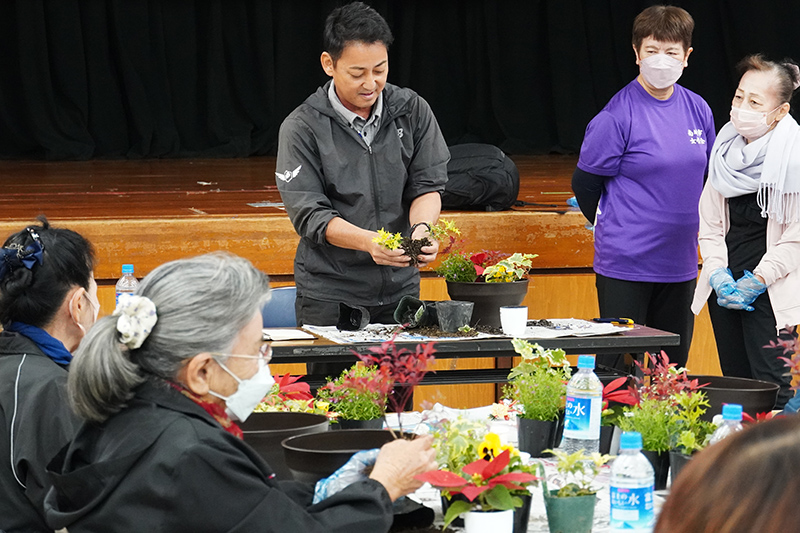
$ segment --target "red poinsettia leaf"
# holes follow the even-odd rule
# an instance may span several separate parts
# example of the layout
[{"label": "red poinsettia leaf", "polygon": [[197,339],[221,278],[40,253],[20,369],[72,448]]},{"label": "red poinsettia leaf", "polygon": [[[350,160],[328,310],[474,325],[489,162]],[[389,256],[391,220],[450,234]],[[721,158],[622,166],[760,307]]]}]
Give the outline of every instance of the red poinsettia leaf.
[{"label": "red poinsettia leaf", "polygon": [[616,390],[628,381],[628,376],[624,376],[616,379],[608,383],[603,389],[603,394],[606,395],[606,394]]},{"label": "red poinsettia leaf", "polygon": [[745,412],[742,412],[742,421],[750,423],[752,423],[756,421],[752,416]]},{"label": "red poinsettia leaf", "polygon": [[496,483],[514,482],[519,483],[529,483],[538,480],[539,478],[531,474],[520,472],[513,472],[506,474],[500,475],[494,478],[492,478],[491,482]]},{"label": "red poinsettia leaf", "polygon": [[493,488],[494,486],[501,485],[505,486],[509,490],[525,490],[525,487],[521,485],[513,483],[509,481],[503,482],[497,482],[496,483],[494,479],[490,482],[489,486]]},{"label": "red poinsettia leaf", "polygon": [[476,497],[485,491],[491,488],[489,485],[477,486],[472,485],[464,488],[461,492],[469,501],[474,501]]},{"label": "red poinsettia leaf", "polygon": [[482,474],[490,462],[484,459],[479,459],[463,467],[462,470],[465,473],[471,476],[478,474]]},{"label": "red poinsettia leaf", "polygon": [[508,466],[510,459],[510,451],[506,449],[491,461],[485,468],[482,473],[483,479],[487,480],[492,478],[504,470]]},{"label": "red poinsettia leaf", "polygon": [[441,470],[431,471],[416,475],[415,478],[418,480],[429,483],[436,488],[443,488],[460,487],[466,485],[468,481],[453,472]]},{"label": "red poinsettia leaf", "polygon": [[474,265],[475,270],[477,275],[481,277],[484,273],[486,269],[482,266],[478,265]]}]

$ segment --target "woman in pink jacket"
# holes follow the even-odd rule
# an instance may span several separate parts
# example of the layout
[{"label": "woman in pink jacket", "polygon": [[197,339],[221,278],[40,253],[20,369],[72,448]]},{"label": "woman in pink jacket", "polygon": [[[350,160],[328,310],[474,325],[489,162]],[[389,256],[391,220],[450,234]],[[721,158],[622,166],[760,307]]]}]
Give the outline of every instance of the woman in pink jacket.
[{"label": "woman in pink jacket", "polygon": [[696,315],[708,300],[723,375],[767,380],[781,385],[777,407],[782,407],[791,396],[790,383],[779,357],[783,350],[767,347],[779,336],[788,334],[782,327],[800,325],[800,127],[790,114],[790,100],[800,85],[800,68],[792,61],[772,62],[759,55],[745,57],[739,65],[742,75],[732,103],[731,120],[718,133],[709,161],[709,176],[700,200],[700,227],[699,242],[703,265],[692,308]]}]

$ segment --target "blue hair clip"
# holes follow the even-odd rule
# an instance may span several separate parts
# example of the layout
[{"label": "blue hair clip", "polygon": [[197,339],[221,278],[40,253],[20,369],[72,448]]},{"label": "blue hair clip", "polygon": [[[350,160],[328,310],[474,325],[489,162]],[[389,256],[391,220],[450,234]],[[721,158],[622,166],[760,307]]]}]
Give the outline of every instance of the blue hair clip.
[{"label": "blue hair clip", "polygon": [[41,265],[43,262],[44,245],[35,229],[28,227],[26,229],[32,238],[33,242],[23,249],[21,245],[12,245],[8,247],[0,249],[0,254],[2,257],[2,262],[0,262],[0,281],[4,278],[8,272],[12,272],[17,268],[24,267],[31,271],[36,263]]}]

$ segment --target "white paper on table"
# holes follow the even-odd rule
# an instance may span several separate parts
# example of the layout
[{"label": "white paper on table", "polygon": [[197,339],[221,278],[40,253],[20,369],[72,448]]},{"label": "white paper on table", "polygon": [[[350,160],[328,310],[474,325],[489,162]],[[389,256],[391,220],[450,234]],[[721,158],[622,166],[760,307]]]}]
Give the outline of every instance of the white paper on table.
[{"label": "white paper on table", "polygon": [[262,328],[263,340],[268,341],[308,340],[312,340],[316,338],[315,336],[307,332],[297,329],[273,328]]}]

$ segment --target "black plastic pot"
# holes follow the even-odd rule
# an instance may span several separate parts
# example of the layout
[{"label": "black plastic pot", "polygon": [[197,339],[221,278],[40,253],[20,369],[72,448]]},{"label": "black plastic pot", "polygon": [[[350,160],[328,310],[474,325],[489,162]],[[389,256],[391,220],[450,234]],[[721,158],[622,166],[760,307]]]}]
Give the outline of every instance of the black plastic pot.
[{"label": "black plastic pot", "polygon": [[556,440],[558,434],[559,424],[559,420],[547,421],[519,418],[518,421],[518,442],[519,450],[529,453],[533,457],[543,457],[542,450],[556,448],[559,444]]},{"label": "black plastic pot", "polygon": [[769,382],[744,378],[706,375],[689,375],[689,379],[697,379],[700,384],[709,383],[702,390],[706,393],[710,406],[701,418],[707,421],[711,421],[713,416],[722,412],[722,405],[728,403],[741,404],[744,412],[755,418],[758,413],[769,412],[774,408],[779,390],[779,385]]},{"label": "black plastic pot", "polygon": [[681,471],[691,460],[693,456],[684,454],[678,451],[671,450],[669,453],[669,457],[671,476],[671,484],[674,484]]},{"label": "black plastic pot", "polygon": [[244,441],[257,451],[272,468],[278,479],[291,480],[292,476],[285,462],[283,449],[280,442],[291,436],[305,434],[327,432],[329,425],[328,419],[323,415],[306,413],[276,412],[261,413],[253,412],[245,422],[240,424],[244,434]]},{"label": "black plastic pot", "polygon": [[315,482],[330,475],[347,462],[354,453],[363,450],[378,448],[394,439],[392,432],[385,430],[378,430],[354,429],[302,435],[287,438],[282,443],[286,464],[291,474],[292,478],[298,481]]},{"label": "black plastic pot", "polygon": [[488,283],[482,282],[453,282],[447,281],[447,288],[450,299],[474,302],[472,317],[470,324],[474,326],[478,324],[486,326],[501,328],[499,312],[500,306],[517,306],[521,304],[527,294],[528,280],[524,279],[520,281]]},{"label": "black plastic pot", "polygon": [[642,450],[642,454],[649,460],[655,472],[655,490],[662,490],[666,488],[670,464],[670,456],[669,452],[655,452],[647,450]]}]

